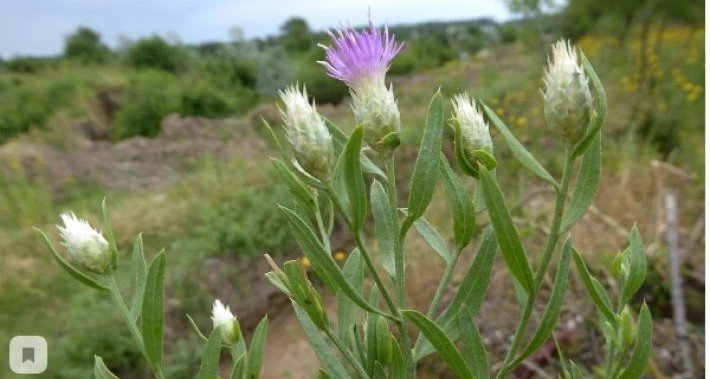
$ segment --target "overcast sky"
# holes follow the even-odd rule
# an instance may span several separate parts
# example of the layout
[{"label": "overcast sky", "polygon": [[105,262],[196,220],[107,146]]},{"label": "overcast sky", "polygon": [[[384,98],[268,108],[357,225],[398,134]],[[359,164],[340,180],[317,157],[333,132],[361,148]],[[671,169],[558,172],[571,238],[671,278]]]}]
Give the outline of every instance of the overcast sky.
[{"label": "overcast sky", "polygon": [[133,38],[154,34],[178,36],[182,42],[191,43],[229,39],[229,29],[239,25],[248,37],[276,34],[283,21],[292,16],[304,17],[314,29],[319,30],[348,22],[357,26],[365,23],[368,6],[372,8],[374,21],[378,24],[386,22],[391,24],[427,21],[490,17],[499,21],[511,18],[503,0],[0,0],[0,56],[5,58],[17,55],[53,55],[61,52],[65,36],[81,25],[97,30],[111,47],[116,46],[120,36]]}]

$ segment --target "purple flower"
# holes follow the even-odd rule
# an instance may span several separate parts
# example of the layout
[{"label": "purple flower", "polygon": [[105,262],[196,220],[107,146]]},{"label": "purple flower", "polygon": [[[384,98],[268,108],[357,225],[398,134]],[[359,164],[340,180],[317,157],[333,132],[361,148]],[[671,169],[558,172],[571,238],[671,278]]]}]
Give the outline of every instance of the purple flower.
[{"label": "purple flower", "polygon": [[346,83],[349,87],[354,88],[364,81],[380,81],[384,83],[385,74],[389,67],[391,60],[402,50],[403,44],[395,41],[394,34],[390,35],[387,28],[383,30],[376,29],[370,18],[368,28],[358,31],[347,27],[338,30],[336,35],[328,31],[334,45],[330,46],[319,45],[326,51],[326,61],[319,61],[327,70],[329,75]]}]

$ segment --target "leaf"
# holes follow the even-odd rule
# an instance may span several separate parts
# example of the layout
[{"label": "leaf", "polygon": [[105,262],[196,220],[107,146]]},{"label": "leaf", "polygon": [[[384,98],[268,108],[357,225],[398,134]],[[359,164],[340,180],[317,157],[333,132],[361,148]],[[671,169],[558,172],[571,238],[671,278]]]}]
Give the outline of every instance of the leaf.
[{"label": "leaf", "polygon": [[405,234],[411,226],[425,211],[433,195],[439,175],[440,155],[442,142],[444,118],[441,92],[437,92],[433,97],[428,107],[424,130],[418,155],[414,165],[410,187],[408,203],[408,216],[402,226],[401,235]]},{"label": "leaf", "polygon": [[289,189],[290,193],[304,205],[309,209],[313,209],[313,197],[310,190],[308,188],[288,167],[284,162],[276,158],[271,158],[272,164],[276,172]]},{"label": "leaf", "polygon": [[450,262],[451,257],[445,242],[441,236],[431,224],[422,216],[414,222],[414,226],[417,231],[432,248],[445,262]]},{"label": "leaf", "polygon": [[[341,292],[336,293],[337,300],[338,330],[339,337],[342,341],[346,341],[352,328],[356,323],[358,319],[358,312],[351,300]],[[349,255],[343,267],[343,274],[348,282],[351,284],[357,293],[361,294],[363,287],[363,264],[361,254],[359,250],[355,248]]]},{"label": "leaf", "polygon": [[645,372],[648,365],[648,360],[651,354],[652,342],[652,320],[650,312],[645,302],[641,308],[636,329],[636,342],[635,347],[628,364],[624,370],[618,376],[619,379],[638,379]]},{"label": "leaf", "polygon": [[383,314],[370,306],[345,278],[328,251],[326,251],[313,232],[300,217],[291,210],[283,206],[279,206],[291,227],[291,231],[299,246],[303,252],[308,258],[319,277],[335,292],[339,289],[355,303],[366,311],[381,314]]},{"label": "leaf", "polygon": [[393,348],[393,354],[391,368],[391,379],[403,379],[407,378],[407,373],[403,355],[398,342],[394,336],[390,336],[390,342]]},{"label": "leaf", "polygon": [[346,369],[342,366],[341,362],[335,355],[320,331],[317,329],[301,306],[294,302],[292,302],[296,316],[300,323],[309,342],[310,347],[323,365],[325,370],[331,378],[351,378]]},{"label": "leaf", "polygon": [[550,336],[559,317],[564,297],[569,271],[570,256],[572,251],[571,242],[568,237],[563,246],[549,300],[540,322],[528,344],[516,359],[516,362],[521,362],[536,351]]},{"label": "leaf", "polygon": [[203,350],[198,376],[199,379],[213,379],[218,378],[219,370],[219,363],[221,347],[221,342],[222,338],[221,333],[222,328],[215,328],[211,333]]},{"label": "leaf", "polygon": [[[346,143],[348,138],[346,134],[334,123],[330,119],[324,118],[326,125],[330,132],[335,150],[338,155]],[[373,175],[386,180],[386,174],[368,157],[363,152],[361,155],[361,161],[363,172]]]},{"label": "leaf", "polygon": [[512,133],[504,123],[493,110],[491,110],[488,106],[481,102],[482,107],[490,120],[500,133],[504,139],[508,147],[517,161],[526,169],[550,184],[555,188],[559,187],[558,183],[555,180],[548,172],[525,148]]},{"label": "leaf", "polygon": [[446,335],[436,324],[424,315],[417,311],[413,310],[402,310],[403,316],[413,322],[430,342],[442,358],[458,378],[471,378],[473,377],[465,362],[451,340]]},{"label": "leaf", "polygon": [[454,226],[454,236],[456,246],[459,251],[467,246],[474,234],[476,225],[475,215],[475,211],[472,198],[469,195],[463,183],[454,172],[450,166],[447,159],[442,152],[440,165],[446,193],[452,210]]},{"label": "leaf", "polygon": [[95,355],[94,376],[95,379],[119,379],[117,376],[110,372],[110,371],[105,365],[101,357]]},{"label": "leaf", "polygon": [[260,375],[263,359],[266,340],[268,329],[268,316],[265,316],[257,325],[254,331],[248,353],[247,362],[247,379],[256,379],[260,377]]},{"label": "leaf", "polygon": [[188,314],[186,314],[188,321],[193,329],[200,338],[201,339],[206,342],[208,338],[205,336],[197,325],[193,318]]},{"label": "leaf", "polygon": [[235,357],[234,362],[232,369],[231,379],[243,379],[245,376],[245,372],[244,372],[247,355],[246,352],[242,352],[238,357]]},{"label": "leaf", "polygon": [[582,257],[574,248],[574,253],[575,263],[585,288],[595,304],[597,308],[602,314],[606,320],[615,325],[617,324],[616,316],[612,310],[609,302],[608,297],[598,281],[592,277]]},{"label": "leaf", "polygon": [[523,287],[528,294],[532,294],[535,289],[535,284],[530,265],[520,240],[517,230],[514,225],[508,210],[505,205],[502,193],[497,183],[492,177],[489,171],[482,166],[479,167],[480,183],[486,204],[491,221],[494,228],[503,259],[511,273]]},{"label": "leaf", "polygon": [[97,280],[82,272],[66,261],[56,250],[44,232],[38,228],[34,228],[36,232],[40,235],[51,252],[54,259],[59,265],[63,269],[69,274],[80,282],[95,289],[109,291],[108,287],[102,284]]},{"label": "leaf", "polygon": [[132,302],[130,311],[131,319],[134,323],[138,320],[141,313],[142,300],[145,287],[146,275],[146,264],[143,246],[142,235],[140,234],[135,238],[131,260],[131,271],[130,280],[132,292],[131,302]]},{"label": "leaf", "polygon": [[467,307],[464,306],[459,314],[458,322],[459,330],[461,330],[463,335],[463,350],[469,368],[475,378],[480,379],[490,379],[489,367],[486,350],[473,316]]},{"label": "leaf", "polygon": [[623,254],[623,258],[628,266],[628,274],[623,282],[621,293],[621,302],[624,304],[631,300],[631,299],[641,287],[645,280],[647,268],[646,254],[642,238],[636,226],[631,229],[630,238],[630,245]]},{"label": "leaf", "polygon": [[344,148],[339,159],[343,160],[343,175],[349,201],[352,225],[356,233],[359,233],[365,219],[367,211],[367,194],[360,161],[360,153],[362,145],[362,141],[363,131],[362,127],[356,127]]},{"label": "leaf", "polygon": [[374,229],[378,246],[378,256],[383,267],[392,278],[395,278],[395,247],[397,240],[397,226],[396,215],[393,211],[390,200],[385,189],[379,181],[375,180],[372,185],[370,191],[370,199],[374,223]]},{"label": "leaf", "polygon": [[597,192],[601,173],[601,134],[598,134],[594,140],[592,146],[587,150],[583,156],[573,193],[569,203],[569,207],[562,220],[560,234],[564,233],[572,227],[585,213],[594,200]]},{"label": "leaf", "polygon": [[573,151],[573,156],[578,156],[584,153],[592,142],[596,135],[602,127],[606,119],[607,105],[607,100],[604,88],[596,72],[584,53],[580,51],[580,53],[582,64],[586,72],[589,76],[596,99],[596,111],[591,119],[590,126],[582,139],[576,146]]},{"label": "leaf", "polygon": [[163,250],[153,257],[148,269],[146,280],[146,284],[142,304],[142,323],[141,323],[143,339],[147,357],[152,367],[157,368],[162,368],[163,327],[164,323],[164,289],[165,255]]}]

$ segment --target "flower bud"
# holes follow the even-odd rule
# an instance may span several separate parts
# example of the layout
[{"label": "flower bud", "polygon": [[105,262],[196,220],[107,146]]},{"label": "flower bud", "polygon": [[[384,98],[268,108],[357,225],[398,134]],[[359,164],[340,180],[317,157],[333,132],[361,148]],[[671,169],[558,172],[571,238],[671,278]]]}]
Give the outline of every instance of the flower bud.
[{"label": "flower bud", "polygon": [[314,104],[309,103],[305,87],[301,92],[295,84],[279,92],[282,101],[286,109],[280,109],[281,116],[285,127],[287,137],[293,148],[296,159],[304,170],[315,177],[322,180],[329,177],[334,159],[334,152],[331,140],[331,136],[322,118],[317,112]]},{"label": "flower bud", "polygon": [[392,87],[387,88],[383,82],[381,83],[364,83],[352,91],[352,107],[356,122],[363,126],[364,136],[365,140],[371,147],[377,151],[382,152],[390,151],[399,145],[400,115],[393,92]]},{"label": "flower bud", "polygon": [[466,93],[455,95],[452,103],[454,110],[452,120],[455,136],[455,144],[456,154],[460,164],[466,172],[477,178],[478,163],[483,164],[488,169],[493,169],[497,165],[492,155],[493,151],[493,146],[488,125],[485,121],[482,114],[472,99]]},{"label": "flower bud", "polygon": [[240,327],[237,319],[231,312],[229,307],[224,305],[220,300],[215,300],[213,306],[212,314],[213,328],[221,330],[222,340],[223,344],[232,345],[238,341],[240,337]]},{"label": "flower bud", "polygon": [[544,79],[545,88],[543,92],[545,118],[548,125],[566,139],[571,144],[578,142],[585,134],[591,117],[593,101],[589,86],[588,79],[583,69],[578,62],[577,51],[565,40],[561,40],[553,45],[551,58]]},{"label": "flower bud", "polygon": [[86,269],[96,273],[103,274],[108,272],[112,257],[108,243],[100,232],[91,227],[87,221],[76,217],[73,213],[62,213],[60,216],[64,226],[57,226],[72,259],[80,264]]}]

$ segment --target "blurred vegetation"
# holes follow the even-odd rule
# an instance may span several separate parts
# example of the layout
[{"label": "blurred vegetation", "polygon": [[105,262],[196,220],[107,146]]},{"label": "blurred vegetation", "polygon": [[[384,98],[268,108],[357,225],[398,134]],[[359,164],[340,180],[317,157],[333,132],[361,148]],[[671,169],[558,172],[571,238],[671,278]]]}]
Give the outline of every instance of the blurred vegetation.
[{"label": "blurred vegetation", "polygon": [[[604,197],[607,212],[615,212],[625,223],[631,223],[629,198],[650,201],[647,187],[652,186],[648,164],[653,159],[663,159],[698,177],[690,192],[700,200],[704,173],[704,22],[701,2],[570,0],[563,8],[550,13],[548,1],[509,1],[521,19],[500,24],[488,19],[390,27],[407,46],[390,68],[402,116],[404,149],[419,136],[426,102],[439,84],[447,97],[466,89],[490,105],[552,172],[560,169],[555,143],[544,126],[539,88],[546,56],[541,47],[560,37],[571,37],[592,61],[608,91],[610,118],[605,128],[604,184],[617,189],[618,200]],[[49,260],[30,227],[36,225],[50,231],[59,211],[71,209],[98,222],[97,204],[107,195],[120,245],[126,252],[136,232],[143,231],[148,252],[167,246],[169,266],[170,323],[174,329],[169,341],[170,378],[189,378],[194,372],[197,343],[185,323],[184,313],[205,313],[211,295],[197,272],[207,259],[258,259],[265,252],[277,254],[294,250],[291,239],[273,204],[287,191],[271,177],[267,159],[232,158],[227,161],[207,159],[191,165],[187,174],[172,185],[139,191],[114,190],[83,182],[47,183],[17,160],[0,160],[0,251],[7,252],[4,264],[12,273],[0,281],[10,291],[0,291],[1,338],[25,332],[45,334],[60,347],[50,360],[55,368],[51,378],[90,377],[92,353],[98,351],[121,377],[142,377],[146,367],[136,366],[136,351],[108,309],[103,297],[64,279],[64,274]],[[191,46],[158,36],[145,37],[110,51],[97,33],[83,26],[67,37],[63,57],[13,57],[0,62],[0,141],[6,149],[25,140],[42,143],[59,140],[53,147],[72,146],[61,142],[82,123],[92,122],[100,132],[85,135],[90,139],[105,139],[115,142],[135,136],[159,136],[161,121],[170,113],[218,119],[243,116],[261,104],[274,102],[278,88],[298,79],[318,103],[337,105],[332,116],[336,121],[349,120],[347,87],[329,78],[315,61],[323,59],[323,51],[314,44],[329,41],[325,33],[312,31],[304,19],[294,18],[285,21],[278,36],[245,41],[238,27],[231,31],[232,40]],[[527,184],[510,170],[501,170],[501,181],[523,192]],[[228,138],[260,138],[250,131],[240,130]],[[610,241],[598,254],[600,263],[616,246]],[[504,160],[509,153],[503,147],[495,152]],[[0,355],[7,354],[5,345],[0,345]]]}]

